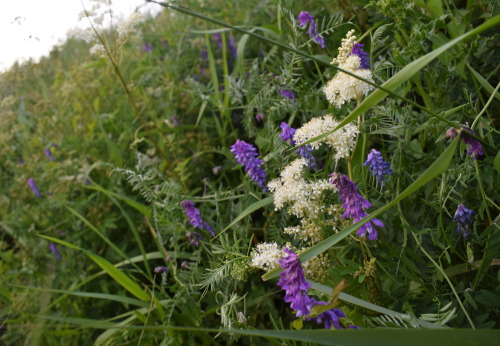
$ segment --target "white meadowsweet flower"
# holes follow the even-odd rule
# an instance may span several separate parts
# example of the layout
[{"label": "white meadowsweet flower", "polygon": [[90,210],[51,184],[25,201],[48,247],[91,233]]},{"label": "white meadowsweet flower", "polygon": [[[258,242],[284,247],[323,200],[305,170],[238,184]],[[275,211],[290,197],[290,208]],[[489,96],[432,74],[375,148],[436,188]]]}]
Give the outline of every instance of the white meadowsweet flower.
[{"label": "white meadowsweet flower", "polygon": [[[368,94],[373,88],[371,85],[347,74],[340,71],[326,85],[323,90],[328,101],[340,108],[344,103],[348,102],[352,99],[356,99],[360,100],[363,96]],[[371,71],[367,68],[363,68],[362,57],[354,53],[353,49],[357,43],[354,34],[354,30],[350,30],[347,34],[346,38],[342,39],[342,44],[339,50],[338,56],[334,58],[331,64],[338,64],[339,67],[367,80],[372,81]],[[363,58],[367,62],[367,57]],[[361,50],[358,46],[358,52]],[[360,54],[368,54],[364,52]]]},{"label": "white meadowsweet flower", "polygon": [[301,218],[305,216],[310,217],[315,217],[325,210],[326,206],[322,202],[321,194],[326,190],[335,190],[335,187],[326,179],[317,181],[312,183],[305,180],[302,175],[302,168],[308,164],[306,158],[298,158],[284,168],[280,175],[280,177],[269,182],[268,187],[271,192],[273,192],[275,209],[279,210],[283,208],[285,203],[290,203],[288,213]]},{"label": "white meadowsweet flower", "polygon": [[278,266],[279,264],[278,262],[281,257],[285,256],[285,252],[279,248],[277,242],[271,243],[259,243],[253,251],[251,255],[252,259],[251,264],[254,267],[262,269],[267,271],[272,269]]},{"label": "white meadowsweet flower", "polygon": [[133,12],[127,19],[121,21],[118,26],[117,29],[118,34],[119,38],[120,41],[124,41],[128,38],[129,34],[135,31],[135,27],[144,19],[142,14],[141,14],[137,12]]},{"label": "white meadowsweet flower", "polygon": [[[355,144],[355,139],[358,131],[355,125],[351,124],[348,124],[320,140],[309,144],[310,148],[317,149],[323,142],[330,146],[336,151],[335,155],[335,159],[337,159],[348,157]],[[326,133],[335,129],[339,123],[330,115],[328,114],[324,116],[314,118],[295,131],[294,139],[298,145],[311,139]]]},{"label": "white meadowsweet flower", "polygon": [[315,223],[309,219],[302,219],[300,225],[292,227],[287,227],[284,229],[284,233],[292,235],[294,237],[313,244],[317,243],[323,239],[323,233],[321,228]]}]

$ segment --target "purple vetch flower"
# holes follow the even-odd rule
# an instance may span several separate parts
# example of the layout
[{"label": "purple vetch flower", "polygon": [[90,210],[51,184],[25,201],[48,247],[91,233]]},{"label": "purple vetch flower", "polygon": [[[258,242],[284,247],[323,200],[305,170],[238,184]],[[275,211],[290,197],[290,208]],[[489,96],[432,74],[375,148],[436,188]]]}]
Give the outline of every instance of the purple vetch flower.
[{"label": "purple vetch flower", "polygon": [[[477,160],[478,156],[483,155],[483,150],[482,146],[479,141],[469,136],[471,134],[476,136],[477,134],[469,128],[462,126],[462,130],[460,134],[460,140],[469,146],[467,153],[470,156],[475,160]],[[451,139],[454,139],[459,133],[458,129],[454,128],[451,128],[446,131],[446,136]]]},{"label": "purple vetch flower", "polygon": [[285,98],[291,100],[295,99],[295,95],[293,91],[289,90],[281,89],[279,89],[279,93]]},{"label": "purple vetch flower", "polygon": [[392,171],[389,163],[384,161],[382,156],[380,152],[373,148],[368,155],[366,162],[362,165],[364,166],[368,165],[371,172],[372,176],[376,176],[377,180],[382,184],[385,180],[387,175],[392,175]]},{"label": "purple vetch flower", "polygon": [[46,148],[44,151],[45,155],[49,158],[50,161],[55,161],[54,157],[52,155],[50,148]]},{"label": "purple vetch flower", "polygon": [[168,48],[169,44],[167,40],[168,39],[163,39],[162,42],[162,44],[164,48]]},{"label": "purple vetch flower", "polygon": [[237,49],[236,49],[234,37],[230,34],[229,37],[229,46],[233,56],[236,61],[237,58]]},{"label": "purple vetch flower", "polygon": [[296,311],[296,317],[304,316],[304,320],[314,320],[317,324],[324,323],[326,329],[331,329],[332,326],[338,329],[344,329],[340,323],[339,318],[347,316],[341,310],[334,308],[321,313],[315,317],[307,317],[314,306],[319,305],[325,305],[329,303],[322,301],[317,301],[313,298],[309,297],[307,293],[311,285],[305,280],[304,272],[298,256],[293,252],[287,248],[283,251],[287,254],[279,260],[279,264],[285,270],[280,274],[280,278],[277,284],[281,289],[285,290],[285,296],[284,301],[290,303],[291,308]]},{"label": "purple vetch flower", "polygon": [[245,168],[245,172],[247,172],[252,180],[258,184],[264,191],[268,191],[265,186],[266,180],[266,172],[260,167],[263,165],[263,161],[262,161],[256,157],[257,155],[256,148],[242,140],[238,139],[235,144],[231,147],[231,151],[235,156],[236,160]]},{"label": "purple vetch flower", "polygon": [[202,60],[207,60],[208,58],[208,54],[206,49],[204,48],[203,50],[202,48],[201,55]]},{"label": "purple vetch flower", "polygon": [[142,51],[145,52],[151,52],[153,49],[153,45],[146,42],[144,42],[142,47]]},{"label": "purple vetch flower", "polygon": [[360,69],[370,69],[369,56],[370,55],[361,48],[365,45],[364,44],[356,43],[353,47],[351,52],[350,55],[355,55],[359,57],[360,61]]},{"label": "purple vetch flower", "polygon": [[199,241],[202,241],[203,239],[199,233],[195,231],[191,231],[193,232],[188,232],[187,231],[186,236],[189,240],[189,242],[197,247],[199,247]]},{"label": "purple vetch flower", "polygon": [[213,230],[208,224],[208,223],[202,220],[199,210],[195,207],[193,202],[188,200],[184,200],[180,203],[183,208],[184,208],[186,216],[187,216],[191,225],[199,229],[205,229],[213,236],[215,235]]},{"label": "purple vetch flower", "polygon": [[[351,217],[355,223],[362,219],[368,215],[365,210],[370,208],[371,204],[359,194],[356,184],[349,179],[346,175],[338,173],[332,173],[330,176],[330,181],[338,190],[339,196],[342,201],[342,207],[346,210],[342,217],[344,218]],[[364,237],[368,231],[368,238],[372,240],[376,239],[378,235],[374,225],[380,227],[384,227],[383,222],[378,219],[373,218],[358,229],[357,234]]]},{"label": "purple vetch flower", "polygon": [[49,245],[50,250],[52,251],[57,260],[61,261],[62,259],[62,258],[55,245],[53,242],[50,242]]},{"label": "purple vetch flower", "polygon": [[261,122],[262,122],[264,118],[264,114],[262,113],[257,113],[255,116],[256,121],[260,123]]},{"label": "purple vetch flower", "polygon": [[157,266],[156,268],[155,266],[154,272],[155,274],[168,273],[169,269],[167,267],[163,266]]},{"label": "purple vetch flower", "polygon": [[459,204],[455,213],[453,219],[457,224],[456,232],[462,235],[465,240],[470,233],[470,227],[473,222],[472,218],[474,213],[471,209],[466,208],[464,204]]},{"label": "purple vetch flower", "polygon": [[280,138],[285,142],[291,145],[295,146],[296,144],[295,140],[293,139],[294,133],[295,135],[296,130],[288,125],[287,123],[283,122],[280,125],[281,130],[282,128],[282,133],[280,134]]},{"label": "purple vetch flower", "polygon": [[216,33],[214,34],[213,35],[213,36],[220,50],[221,49],[223,48],[222,38],[220,33]]},{"label": "purple vetch flower", "polygon": [[25,163],[24,159],[21,157],[19,157],[17,158],[20,165],[24,165]]},{"label": "purple vetch flower", "polygon": [[323,48],[325,48],[325,43],[323,38],[319,35],[317,35],[316,28],[316,24],[314,20],[314,16],[310,15],[307,11],[301,11],[298,16],[298,20],[299,24],[302,28],[305,28],[309,22],[309,28],[308,32],[311,38]]},{"label": "purple vetch flower", "polygon": [[35,182],[33,178],[29,178],[28,180],[28,184],[31,189],[37,198],[41,198],[41,195]]}]

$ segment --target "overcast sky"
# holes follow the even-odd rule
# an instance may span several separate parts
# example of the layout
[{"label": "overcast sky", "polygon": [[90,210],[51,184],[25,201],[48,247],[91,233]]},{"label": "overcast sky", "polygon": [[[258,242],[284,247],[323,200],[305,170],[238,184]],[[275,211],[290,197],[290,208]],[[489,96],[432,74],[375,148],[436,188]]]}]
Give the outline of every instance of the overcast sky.
[{"label": "overcast sky", "polygon": [[[17,60],[26,60],[30,58],[38,58],[49,53],[52,47],[65,38],[68,30],[77,27],[87,27],[89,22],[85,19],[80,21],[79,15],[83,10],[81,0],[0,0],[0,47],[2,47],[0,55],[0,71],[4,70],[9,67]],[[140,12],[158,11],[160,6],[156,4],[145,4],[145,0],[113,0],[112,9],[116,16],[127,16],[140,6]],[[94,2],[90,0],[84,0],[85,8],[90,9]]]}]

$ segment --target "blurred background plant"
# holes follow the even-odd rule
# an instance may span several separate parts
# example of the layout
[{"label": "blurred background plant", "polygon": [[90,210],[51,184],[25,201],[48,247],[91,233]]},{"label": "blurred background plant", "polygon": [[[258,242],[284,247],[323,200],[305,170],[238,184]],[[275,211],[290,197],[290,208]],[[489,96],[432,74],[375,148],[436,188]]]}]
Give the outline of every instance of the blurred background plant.
[{"label": "blurred background plant", "polygon": [[[369,55],[373,82],[379,86],[418,59],[498,15],[500,8],[495,2],[443,1],[198,1],[182,2],[189,10],[243,28],[247,33],[231,30],[202,19],[164,8],[155,18],[135,15],[110,27],[100,25],[109,12],[98,2],[85,13],[94,26],[92,31],[76,33],[38,63],[17,64],[0,76],[0,175],[0,255],[0,333],[3,344],[82,344],[94,339],[96,344],[194,344],[257,343],[259,339],[225,332],[214,337],[199,328],[236,328],[287,330],[295,318],[275,280],[263,281],[260,276],[276,266],[284,245],[305,254],[318,250],[317,242],[339,234],[353,223],[342,217],[344,210],[335,189],[323,189],[318,203],[329,208],[316,215],[298,216],[289,205],[273,206],[273,194],[252,181],[229,149],[239,139],[252,145],[269,182],[280,178],[281,171],[300,156],[282,136],[282,122],[297,130],[316,117],[330,114],[338,125],[357,106],[352,102],[339,107],[329,104],[321,88],[337,73],[331,63],[348,31],[353,30]],[[350,175],[360,193],[374,206],[367,213],[386,205],[420,177],[452,145],[445,135],[451,124],[470,127],[482,142],[484,154],[475,159],[466,154],[467,141],[461,141],[444,172],[377,217],[385,224],[376,241],[350,234],[304,265],[307,279],[315,280],[310,293],[327,302],[334,286],[351,296],[403,314],[403,319],[340,295],[336,305],[346,313],[348,320],[363,328],[418,326],[417,320],[458,328],[498,328],[500,301],[500,238],[498,230],[500,157],[498,153],[498,26],[453,46],[392,90],[394,94],[371,106],[354,124],[360,132],[348,160],[335,160],[335,150],[325,145],[313,151],[318,167],[299,170],[304,188],[326,180],[333,171]],[[381,183],[364,164],[372,147],[380,152],[394,173]],[[190,200],[204,222],[215,231],[195,228],[180,202]],[[458,205],[464,205],[474,213],[455,215]],[[274,252],[273,264],[260,256],[271,248]],[[303,10],[314,16],[304,24],[298,16]],[[456,233],[457,223],[467,223],[467,234]],[[305,229],[315,235],[312,239],[297,236]],[[190,333],[166,327],[174,326],[190,327]],[[429,111],[447,119],[448,123],[429,115]],[[304,329],[318,328],[313,323],[304,322]],[[294,48],[286,50],[272,41]],[[284,339],[266,336],[270,342]]]}]

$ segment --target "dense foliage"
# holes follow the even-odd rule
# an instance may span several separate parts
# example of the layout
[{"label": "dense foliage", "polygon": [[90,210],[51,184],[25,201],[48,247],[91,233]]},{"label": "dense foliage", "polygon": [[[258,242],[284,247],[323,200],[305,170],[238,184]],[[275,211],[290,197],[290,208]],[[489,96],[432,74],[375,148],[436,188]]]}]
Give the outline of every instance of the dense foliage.
[{"label": "dense foliage", "polygon": [[[104,4],[87,11],[95,30],[77,33],[36,63],[17,64],[0,76],[0,317],[0,343],[8,345],[103,344],[258,344],[264,339],[278,344],[288,339],[324,343],[364,344],[358,337],[375,328],[388,331],[368,339],[374,344],[411,342],[412,338],[391,328],[420,329],[419,340],[438,337],[430,329],[452,328],[485,329],[500,327],[500,256],[499,51],[499,4],[487,1],[416,0],[350,1],[187,1],[163,9],[157,16],[139,19],[138,13],[112,27],[98,24],[109,15]],[[494,334],[461,334],[449,329],[443,340],[487,342]],[[333,330],[326,340],[318,329],[356,328],[361,330]]]}]

